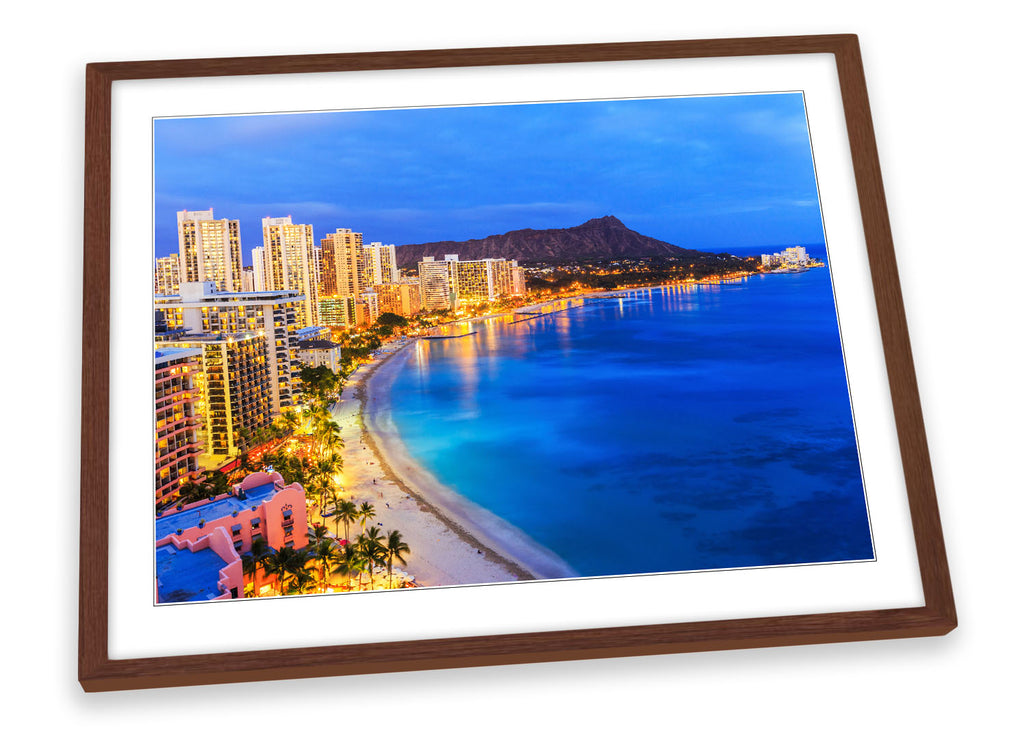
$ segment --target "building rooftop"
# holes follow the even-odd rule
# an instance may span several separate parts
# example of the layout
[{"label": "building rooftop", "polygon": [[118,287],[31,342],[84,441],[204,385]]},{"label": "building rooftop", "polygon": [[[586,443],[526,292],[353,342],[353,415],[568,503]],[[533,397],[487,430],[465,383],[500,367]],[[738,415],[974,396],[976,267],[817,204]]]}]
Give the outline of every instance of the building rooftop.
[{"label": "building rooftop", "polygon": [[219,572],[227,563],[213,550],[208,548],[193,552],[186,547],[179,549],[170,543],[156,547],[156,567],[159,603],[195,601],[202,601],[216,598],[222,594],[218,587]]},{"label": "building rooftop", "polygon": [[189,509],[160,516],[155,520],[155,539],[158,541],[180,529],[184,530],[198,526],[200,519],[209,522],[230,516],[234,512],[240,512],[260,504],[274,496],[277,490],[273,482],[244,491],[245,500],[233,495]]},{"label": "building rooftop", "polygon": [[179,358],[201,355],[201,349],[195,348],[178,348],[171,347],[164,348],[154,351],[154,355],[157,365]]},{"label": "building rooftop", "polygon": [[315,349],[331,349],[340,346],[340,344],[327,340],[301,340],[296,342],[296,348],[306,350]]},{"label": "building rooftop", "polygon": [[228,292],[224,291],[199,294],[163,294],[154,296],[154,303],[157,308],[164,307],[176,307],[194,305],[202,305],[208,302],[218,302],[247,301],[251,302],[288,300],[293,301],[303,301],[306,297],[297,290],[278,290],[274,291]]},{"label": "building rooftop", "polygon": [[231,342],[248,340],[258,337],[262,338],[262,330],[259,334],[252,332],[220,333],[191,332],[183,331],[176,335],[164,337],[157,335],[157,342],[164,344],[198,344]]}]

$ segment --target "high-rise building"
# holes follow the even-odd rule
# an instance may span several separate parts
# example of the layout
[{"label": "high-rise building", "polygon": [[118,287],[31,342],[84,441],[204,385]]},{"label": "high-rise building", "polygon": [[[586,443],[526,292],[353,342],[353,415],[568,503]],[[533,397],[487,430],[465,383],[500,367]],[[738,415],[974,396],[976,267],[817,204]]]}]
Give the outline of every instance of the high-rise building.
[{"label": "high-rise building", "polygon": [[321,325],[335,328],[361,326],[372,324],[380,316],[380,310],[378,296],[375,292],[371,291],[362,294],[342,297],[323,297],[320,302],[320,321]]},{"label": "high-rise building", "polygon": [[443,261],[437,261],[431,256],[425,256],[418,266],[422,309],[429,311],[451,309],[455,309],[457,302],[457,277],[458,255],[448,254]]},{"label": "high-rise building", "polygon": [[250,266],[244,266],[242,274],[242,292],[251,292],[255,291],[254,269]]},{"label": "high-rise building", "polygon": [[323,250],[320,245],[314,245],[314,265],[315,281],[317,285],[318,297],[322,292],[322,284]]},{"label": "high-rise building", "polygon": [[523,267],[518,266],[517,262],[512,260],[511,275],[512,283],[511,294],[515,296],[521,296],[527,293],[525,273]]},{"label": "high-rise building", "polygon": [[[194,375],[195,384],[200,388],[202,400],[196,407],[204,421],[200,428],[200,436],[206,454],[217,457],[236,455],[260,429],[269,427],[272,417],[272,384],[267,358],[267,346],[264,337],[255,333],[220,334],[193,333],[157,343],[157,351],[163,351],[165,347],[202,349],[202,371]],[[215,459],[209,465],[220,465]]]},{"label": "high-rise building", "polygon": [[359,326],[373,324],[379,316],[380,312],[378,296],[374,291],[369,291],[361,294],[356,301],[356,325]]},{"label": "high-rise building", "polygon": [[457,262],[456,273],[456,292],[458,303],[473,303],[490,302],[511,293],[512,284],[511,263],[503,259],[486,258],[478,260]]},{"label": "high-rise building", "polygon": [[239,220],[214,220],[212,208],[204,211],[179,211],[177,215],[180,265],[180,282],[213,282],[219,291],[237,292],[242,290],[242,265]]},{"label": "high-rise building", "polygon": [[270,291],[295,290],[306,297],[300,320],[303,326],[315,325],[318,315],[318,293],[316,256],[312,225],[292,223],[291,216],[273,218],[268,216],[262,219],[263,235],[263,290]]},{"label": "high-rise building", "polygon": [[200,392],[193,379],[202,369],[202,350],[198,348],[161,348],[155,351],[155,500],[158,504],[175,498],[181,485],[197,471],[197,460],[203,448],[197,433],[203,419],[196,409],[201,399]]},{"label": "high-rise building", "polygon": [[324,326],[339,327],[354,326],[356,322],[356,307],[357,297],[353,295],[344,297],[330,296],[321,297],[319,306],[320,324]]},{"label": "high-rise building", "polygon": [[264,340],[266,345],[266,358],[271,385],[268,390],[271,411],[275,414],[292,405],[297,383],[296,332],[300,327],[297,316],[304,311],[304,297],[294,290],[272,292],[232,293],[215,292],[211,283],[182,285],[180,294],[155,298],[155,308],[164,325],[170,330],[184,330],[188,333],[223,335],[239,333],[252,333]]},{"label": "high-rise building", "polygon": [[375,285],[392,283],[398,281],[399,275],[394,244],[384,245],[378,241],[362,247],[363,262],[361,268],[360,286],[365,290]]},{"label": "high-rise building", "polygon": [[[334,257],[333,237],[321,239],[318,251],[319,273],[318,291],[321,302],[324,298],[338,296],[336,260]],[[254,263],[256,258],[254,250]]]},{"label": "high-rise building", "polygon": [[263,247],[256,247],[251,250],[253,265],[253,291],[261,292],[266,290],[264,275],[265,274],[264,251]]},{"label": "high-rise building", "polygon": [[411,316],[421,311],[422,307],[419,281],[402,281],[394,283],[374,285],[374,290],[378,296],[380,313],[388,312],[407,317]]},{"label": "high-rise building", "polygon": [[177,253],[164,257],[160,257],[155,260],[155,275],[154,294],[173,294],[178,292],[180,283],[180,262],[179,255]]},{"label": "high-rise building", "polygon": [[471,304],[494,301],[514,293],[514,270],[518,268],[517,262],[502,259],[488,258],[469,261],[460,261],[458,255],[448,254],[443,261],[437,261],[432,257],[426,257],[418,264],[422,306],[424,310],[454,309],[463,303]]},{"label": "high-rise building", "polygon": [[349,229],[340,228],[321,239],[321,256],[320,295],[334,297],[356,296],[364,291],[361,276],[361,272],[364,262],[362,233],[356,233]]}]

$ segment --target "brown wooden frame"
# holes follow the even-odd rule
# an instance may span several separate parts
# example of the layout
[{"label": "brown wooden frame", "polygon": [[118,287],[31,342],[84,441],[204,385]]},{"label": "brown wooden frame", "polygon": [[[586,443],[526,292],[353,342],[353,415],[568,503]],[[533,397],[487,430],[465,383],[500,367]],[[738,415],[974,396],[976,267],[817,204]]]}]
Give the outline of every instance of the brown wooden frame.
[{"label": "brown wooden frame", "polygon": [[[263,57],[98,63],[86,66],[84,258],[79,623],[79,679],[85,691],[95,691],[401,671],[941,635],[956,627],[956,616],[870,112],[858,41],[855,35],[810,36]],[[908,496],[925,603],[923,607],[671,624],[196,655],[113,660],[108,657],[108,531],[111,125],[111,83],[118,80],[243,75],[767,55],[834,53],[837,67]]]}]

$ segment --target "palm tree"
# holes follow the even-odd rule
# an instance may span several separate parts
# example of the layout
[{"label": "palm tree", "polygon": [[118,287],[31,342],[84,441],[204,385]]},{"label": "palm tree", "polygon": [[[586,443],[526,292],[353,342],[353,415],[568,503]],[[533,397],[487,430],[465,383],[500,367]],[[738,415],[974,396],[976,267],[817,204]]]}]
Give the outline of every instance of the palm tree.
[{"label": "palm tree", "polygon": [[384,544],[387,557],[387,567],[389,584],[388,588],[392,588],[392,575],[393,561],[396,559],[403,564],[407,563],[403,554],[412,552],[407,544],[403,541],[400,532],[393,530],[388,533],[386,541]]},{"label": "palm tree", "polygon": [[342,385],[343,377],[324,366],[317,367],[307,366],[300,369],[299,376],[302,395],[311,403],[318,403],[326,405],[332,404],[336,401]]},{"label": "palm tree", "polygon": [[375,517],[375,513],[373,505],[368,502],[363,502],[358,509],[357,516],[361,523],[364,533],[366,530],[366,523]]},{"label": "palm tree", "polygon": [[303,570],[307,556],[292,548],[283,547],[265,558],[264,570],[278,578],[279,595],[284,597],[286,580],[288,576],[296,576],[297,571]]},{"label": "palm tree", "polygon": [[289,582],[288,591],[289,594],[302,594],[307,593],[314,582],[314,577],[312,573],[304,568],[300,568],[291,572],[291,578]]},{"label": "palm tree", "polygon": [[361,580],[361,572],[365,564],[365,560],[361,553],[355,545],[346,545],[342,549],[336,565],[332,572],[346,574],[349,579],[349,590],[352,590],[352,574],[358,572]]},{"label": "palm tree", "polygon": [[308,422],[310,433],[316,436],[320,431],[324,423],[331,421],[331,416],[326,406],[315,401],[310,403],[303,409],[302,414],[304,421]]},{"label": "palm tree", "polygon": [[307,501],[318,505],[322,511],[323,507],[320,501],[328,490],[322,477],[315,474],[304,487],[305,494]]},{"label": "palm tree", "polygon": [[321,417],[313,417],[313,433],[316,446],[316,457],[322,458],[342,447],[340,436],[340,425],[332,420],[328,413]]},{"label": "palm tree", "polygon": [[373,569],[376,564],[384,564],[386,560],[386,549],[380,537],[381,533],[377,527],[371,527],[358,539],[357,546],[360,552],[365,560],[370,579],[370,588],[373,589]]},{"label": "palm tree", "polygon": [[236,432],[236,438],[238,446],[238,451],[235,457],[235,466],[231,473],[231,481],[237,482],[243,479],[253,468],[250,462],[248,453],[253,444],[252,439],[252,434],[245,428],[238,428]]},{"label": "palm tree", "polygon": [[321,524],[314,524],[312,534],[308,536],[308,545],[313,546],[318,545],[321,541],[330,540],[328,528]]},{"label": "palm tree", "polygon": [[335,454],[344,447],[344,443],[340,438],[340,429],[324,436],[321,442],[321,456],[327,456]]},{"label": "palm tree", "polygon": [[283,427],[287,430],[287,434],[292,434],[301,426],[302,422],[301,418],[295,410],[291,409],[286,409],[281,413],[280,417]]},{"label": "palm tree", "polygon": [[[324,506],[321,510],[321,514],[323,518],[323,525],[327,524],[327,518],[330,517],[334,519],[335,527],[335,537],[338,537],[338,528],[339,522],[336,515],[337,507],[339,501],[339,497],[336,489],[332,486],[325,494],[325,502]],[[333,510],[329,513],[325,512],[329,506]]]},{"label": "palm tree", "polygon": [[339,551],[336,543],[328,537],[317,541],[310,546],[313,551],[313,558],[319,563],[319,591],[323,592],[327,590],[328,577],[333,565],[341,561],[342,555]]},{"label": "palm tree", "polygon": [[312,467],[307,460],[290,455],[286,453],[278,452],[269,457],[267,461],[277,472],[281,474],[285,484],[298,483],[306,488],[310,482]]},{"label": "palm tree", "polygon": [[268,546],[266,542],[263,538],[257,538],[252,541],[251,550],[242,556],[243,572],[250,577],[253,583],[253,597],[259,597],[259,586],[258,575],[259,571],[264,565],[265,560],[268,555]]},{"label": "palm tree", "polygon": [[337,523],[339,520],[344,523],[346,531],[346,540],[350,539],[350,534],[349,530],[350,523],[355,522],[359,517],[359,511],[355,503],[349,500],[345,500],[335,504],[334,516],[336,521],[336,535],[337,533]]},{"label": "palm tree", "polygon": [[248,450],[241,450],[240,448],[239,453],[236,457],[236,465],[232,473],[232,480],[237,483],[243,480],[247,476],[255,470],[254,466],[250,460]]},{"label": "palm tree", "polygon": [[342,467],[342,458],[338,453],[332,452],[323,457],[314,464],[312,482],[319,499],[319,506],[323,510],[324,502],[324,495],[333,490],[334,477]]},{"label": "palm tree", "polygon": [[188,481],[180,487],[178,498],[179,503],[187,504],[206,499],[228,492],[231,488],[227,476],[218,470],[204,471],[202,478],[198,481]]}]

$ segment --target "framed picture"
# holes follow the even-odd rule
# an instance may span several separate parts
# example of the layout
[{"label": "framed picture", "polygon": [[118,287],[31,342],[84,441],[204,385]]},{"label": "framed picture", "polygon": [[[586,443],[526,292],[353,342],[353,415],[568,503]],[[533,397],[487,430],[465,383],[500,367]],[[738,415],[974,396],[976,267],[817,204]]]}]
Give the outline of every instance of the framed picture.
[{"label": "framed picture", "polygon": [[89,64],[87,68],[79,680],[92,691],[937,635],[955,628],[956,619],[857,39],[838,35]]}]

